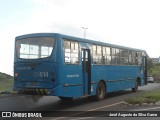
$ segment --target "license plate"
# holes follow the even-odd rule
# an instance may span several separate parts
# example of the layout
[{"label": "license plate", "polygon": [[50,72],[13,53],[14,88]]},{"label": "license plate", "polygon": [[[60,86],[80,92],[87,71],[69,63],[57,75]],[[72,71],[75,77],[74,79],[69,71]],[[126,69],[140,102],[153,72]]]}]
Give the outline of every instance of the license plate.
[{"label": "license plate", "polygon": [[37,86],[37,82],[31,82],[30,85],[33,86]]}]

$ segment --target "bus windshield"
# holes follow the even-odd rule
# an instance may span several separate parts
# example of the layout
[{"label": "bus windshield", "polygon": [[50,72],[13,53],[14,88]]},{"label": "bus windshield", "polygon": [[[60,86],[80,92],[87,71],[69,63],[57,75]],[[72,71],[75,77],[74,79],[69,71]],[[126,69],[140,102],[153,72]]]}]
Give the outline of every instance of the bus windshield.
[{"label": "bus windshield", "polygon": [[49,57],[51,54],[54,46],[55,40],[54,38],[50,37],[36,37],[32,38],[27,38],[19,40],[16,41],[16,53],[18,58],[25,59],[37,59]]}]

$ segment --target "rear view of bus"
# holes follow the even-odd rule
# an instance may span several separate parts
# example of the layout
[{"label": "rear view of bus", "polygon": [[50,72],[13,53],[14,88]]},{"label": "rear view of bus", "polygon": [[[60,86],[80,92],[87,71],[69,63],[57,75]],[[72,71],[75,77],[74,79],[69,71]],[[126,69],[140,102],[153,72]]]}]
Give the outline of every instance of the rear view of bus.
[{"label": "rear view of bus", "polygon": [[58,96],[62,100],[70,100],[74,98],[78,98],[83,96],[87,96],[96,97],[97,100],[101,100],[105,98],[105,93],[113,92],[121,90],[130,89],[134,92],[138,91],[138,86],[142,86],[147,84],[147,53],[143,50],[126,47],[90,40],[75,37],[54,33],[38,33],[36,34],[32,34],[24,35],[16,37],[15,46],[14,71],[14,90],[20,92],[18,93],[33,95],[43,95]]},{"label": "rear view of bus", "polygon": [[29,35],[25,35],[17,37],[16,38],[15,45],[15,49],[14,68],[14,90],[24,94],[43,95],[51,94],[48,90],[56,86],[55,79],[56,75],[55,71],[56,67],[56,53],[55,44],[56,42],[54,37],[50,35],[51,36],[45,36],[41,34],[33,34]]}]

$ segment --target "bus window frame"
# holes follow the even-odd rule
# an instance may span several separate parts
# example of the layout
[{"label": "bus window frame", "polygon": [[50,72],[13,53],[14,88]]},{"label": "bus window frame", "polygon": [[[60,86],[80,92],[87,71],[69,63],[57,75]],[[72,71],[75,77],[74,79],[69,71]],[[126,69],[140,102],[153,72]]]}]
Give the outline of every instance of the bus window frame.
[{"label": "bus window frame", "polygon": [[[140,59],[142,59],[142,51],[140,51],[129,49],[117,47],[107,46],[102,45],[92,44],[92,61],[91,61],[93,65],[110,65],[117,66],[117,65],[120,66],[136,66],[141,64],[138,64],[138,58],[140,62]],[[93,56],[97,54],[94,53],[97,52],[97,46],[101,46],[102,56],[102,60],[101,64],[99,64],[95,63],[94,59],[98,56]],[[110,63],[106,62],[108,63],[106,64],[105,60],[107,56],[108,59],[108,57],[112,58],[110,59]],[[106,48],[109,48],[110,50],[110,54],[107,53]],[[113,63],[113,57],[115,57],[116,61],[116,63]],[[141,53],[141,56],[137,56],[137,52],[138,54]],[[115,52],[113,56],[113,48]],[[131,52],[131,56],[129,56],[130,54]],[[93,49],[96,48],[96,50]],[[125,61],[126,58],[126,63]],[[117,51],[118,49],[118,53]],[[122,60],[123,59],[125,60]]]},{"label": "bus window frame", "polygon": [[[63,63],[66,65],[80,65],[80,61],[81,63],[80,58],[80,42],[77,41],[64,38],[62,38],[63,43],[62,41],[63,46],[62,44],[63,48],[63,61],[64,59]],[[71,58],[72,60],[71,56],[72,57],[71,53],[72,55],[71,46],[72,48],[71,44],[74,43],[74,47],[75,47],[75,43],[78,43],[78,62],[77,63],[75,62],[76,63],[71,63],[71,60],[70,61],[69,63],[64,62],[66,61],[65,58],[66,58],[65,53],[66,53],[65,50],[65,43],[64,45],[65,41],[70,42],[70,60]]]},{"label": "bus window frame", "polygon": [[[36,60],[48,59],[52,57],[53,53],[54,49],[55,51],[55,46],[57,41],[56,38],[48,36],[42,36],[38,37],[26,37],[28,38],[26,39],[30,38],[44,38],[42,37],[46,38],[44,37],[53,38],[54,40],[54,42],[52,50],[50,55],[46,57],[40,58],[34,58],[30,59],[24,58],[20,58],[20,56],[18,56],[17,51],[17,47],[16,49],[17,45],[17,41],[20,41],[26,38],[20,39],[16,39],[15,42],[15,54],[17,59],[24,60],[24,61],[29,60],[29,61]],[[19,53],[20,53],[20,52],[19,51]]]}]

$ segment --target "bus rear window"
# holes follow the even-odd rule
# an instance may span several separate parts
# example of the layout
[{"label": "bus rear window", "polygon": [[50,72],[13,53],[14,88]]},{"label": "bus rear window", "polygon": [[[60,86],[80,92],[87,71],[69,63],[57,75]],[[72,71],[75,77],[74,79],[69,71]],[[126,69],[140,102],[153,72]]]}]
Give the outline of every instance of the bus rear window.
[{"label": "bus rear window", "polygon": [[16,41],[16,53],[18,58],[27,59],[37,59],[49,57],[51,54],[54,46],[55,40],[54,38],[50,37],[37,37],[33,38],[27,38],[19,40]]}]

